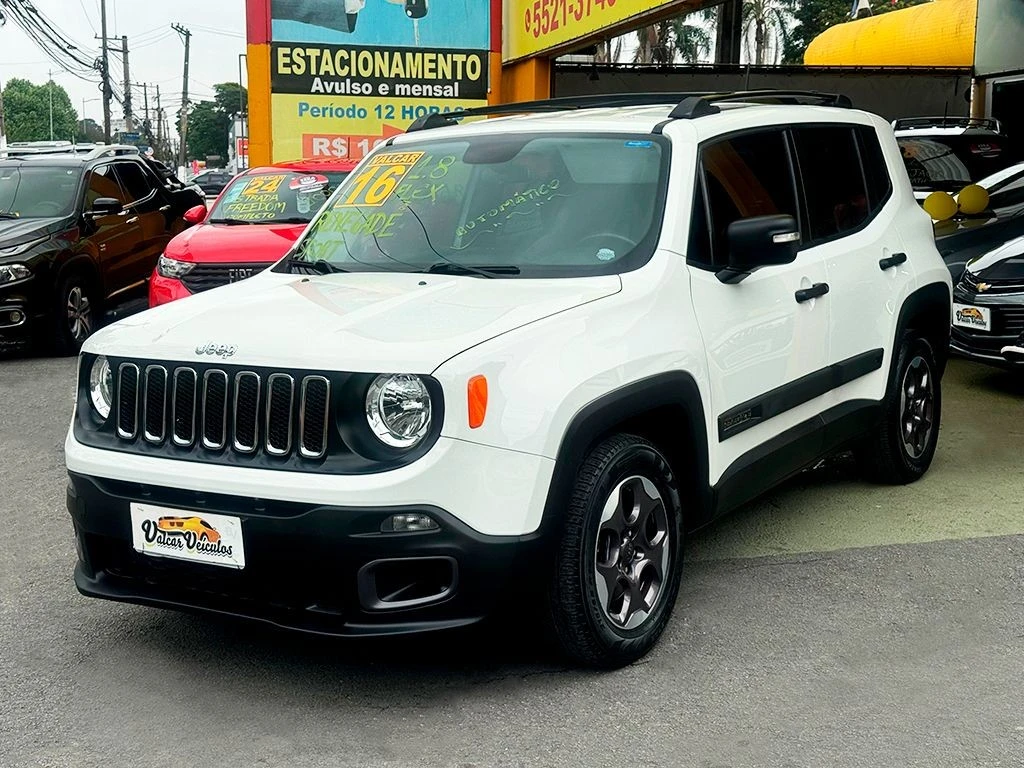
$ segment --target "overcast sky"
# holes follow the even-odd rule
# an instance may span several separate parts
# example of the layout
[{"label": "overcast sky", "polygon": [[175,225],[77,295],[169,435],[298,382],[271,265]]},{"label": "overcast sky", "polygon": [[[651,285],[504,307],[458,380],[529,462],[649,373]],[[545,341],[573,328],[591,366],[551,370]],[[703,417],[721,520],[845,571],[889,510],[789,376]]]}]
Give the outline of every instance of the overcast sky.
[{"label": "overcast sky", "polygon": [[[150,107],[155,105],[153,86],[159,84],[164,108],[172,112],[180,107],[184,48],[180,36],[169,27],[174,22],[192,29],[189,100],[211,98],[213,83],[238,81],[238,55],[245,52],[245,0],[107,0],[108,37],[128,35],[130,72],[133,83],[150,83]],[[81,118],[85,98],[84,115],[103,124],[98,75],[90,83],[60,70],[11,19],[0,30],[0,83],[17,76],[38,83],[47,82],[49,69],[53,69],[53,79],[69,92],[75,109]],[[92,56],[99,56],[100,0],[32,0],[33,4],[64,33]],[[124,83],[120,55],[112,53],[110,59],[111,77],[118,83]],[[137,117],[142,114],[142,88],[134,92],[133,110]],[[122,107],[115,102],[112,106],[112,117],[123,117]]]}]

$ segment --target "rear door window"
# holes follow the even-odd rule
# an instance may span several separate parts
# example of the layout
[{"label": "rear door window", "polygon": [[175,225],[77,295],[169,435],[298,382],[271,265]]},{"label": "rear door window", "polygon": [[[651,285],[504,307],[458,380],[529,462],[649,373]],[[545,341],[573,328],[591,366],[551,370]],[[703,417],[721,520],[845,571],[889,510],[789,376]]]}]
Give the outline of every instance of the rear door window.
[{"label": "rear door window", "polygon": [[814,244],[840,237],[860,228],[869,217],[868,193],[853,126],[798,126],[793,132],[802,182],[804,187],[808,217],[805,243]]},{"label": "rear door window", "polygon": [[123,162],[115,164],[116,171],[122,186],[133,203],[146,199],[154,193],[154,184],[147,176],[142,167],[135,163]]}]

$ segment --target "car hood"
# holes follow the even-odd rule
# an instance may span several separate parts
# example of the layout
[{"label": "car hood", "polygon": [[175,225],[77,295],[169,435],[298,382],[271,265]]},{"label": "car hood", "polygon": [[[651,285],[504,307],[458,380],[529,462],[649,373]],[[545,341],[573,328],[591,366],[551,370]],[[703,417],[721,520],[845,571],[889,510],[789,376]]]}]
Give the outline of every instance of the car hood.
[{"label": "car hood", "polygon": [[54,233],[66,224],[66,219],[62,217],[51,218],[0,219],[0,249],[12,248]]},{"label": "car hood", "polygon": [[969,263],[967,268],[970,273],[980,279],[995,280],[1002,281],[1016,279],[1024,280],[1024,236],[1009,240],[998,247],[985,253]]},{"label": "car hood", "polygon": [[170,242],[165,250],[167,256],[178,260],[208,263],[230,263],[275,262],[285,254],[304,230],[306,224],[267,224],[229,225],[204,223],[190,228],[178,235]]},{"label": "car hood", "polygon": [[[429,374],[448,359],[473,346],[540,319],[620,292],[622,283],[617,275],[572,279],[490,279],[402,273],[360,273],[305,277],[268,271],[242,282],[164,305],[119,322],[95,334],[84,346],[87,352],[118,357],[306,369]],[[212,346],[212,354],[197,349]]]}]

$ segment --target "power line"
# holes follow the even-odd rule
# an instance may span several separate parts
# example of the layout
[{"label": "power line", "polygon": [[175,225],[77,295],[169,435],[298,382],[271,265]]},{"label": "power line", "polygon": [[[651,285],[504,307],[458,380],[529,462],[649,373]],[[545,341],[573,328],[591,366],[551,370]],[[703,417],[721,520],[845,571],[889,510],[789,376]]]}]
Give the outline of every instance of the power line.
[{"label": "power line", "polygon": [[86,8],[84,0],[79,0],[79,2],[83,12],[83,14],[88,24],[94,35],[96,34],[96,28],[92,21]]}]

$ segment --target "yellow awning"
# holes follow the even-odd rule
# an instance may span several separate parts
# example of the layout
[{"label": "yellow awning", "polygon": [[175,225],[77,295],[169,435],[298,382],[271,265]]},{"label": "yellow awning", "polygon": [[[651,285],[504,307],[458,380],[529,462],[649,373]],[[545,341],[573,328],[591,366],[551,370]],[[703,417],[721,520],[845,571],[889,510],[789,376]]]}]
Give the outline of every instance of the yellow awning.
[{"label": "yellow awning", "polygon": [[804,64],[812,66],[876,66],[973,67],[978,0],[934,0],[928,3],[902,10],[864,18],[831,27],[813,40],[805,53]]}]

